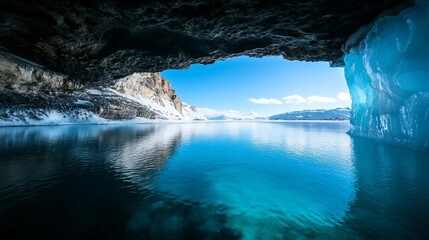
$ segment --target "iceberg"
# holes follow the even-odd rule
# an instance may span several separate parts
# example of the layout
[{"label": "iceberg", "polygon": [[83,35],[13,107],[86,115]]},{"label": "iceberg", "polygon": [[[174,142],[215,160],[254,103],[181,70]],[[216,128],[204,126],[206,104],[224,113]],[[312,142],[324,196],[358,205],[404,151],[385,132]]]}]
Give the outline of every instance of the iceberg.
[{"label": "iceberg", "polygon": [[425,0],[416,1],[415,5],[394,16],[382,16],[374,23],[365,37],[360,44],[352,48],[344,57],[345,67],[345,75],[352,99],[351,126],[349,133],[352,135],[368,137],[423,150],[429,150],[429,47],[428,43],[429,35],[429,1]]}]

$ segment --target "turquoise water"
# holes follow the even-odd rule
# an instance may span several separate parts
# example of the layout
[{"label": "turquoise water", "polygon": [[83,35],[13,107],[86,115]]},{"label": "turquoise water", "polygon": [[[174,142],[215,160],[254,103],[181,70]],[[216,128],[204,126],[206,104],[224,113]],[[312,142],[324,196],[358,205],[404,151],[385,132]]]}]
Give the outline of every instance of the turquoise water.
[{"label": "turquoise water", "polygon": [[94,126],[88,125],[72,126],[0,128],[0,239],[425,239],[429,238],[429,154],[359,138],[352,138],[345,133],[350,124],[343,122],[202,122],[197,123]]}]

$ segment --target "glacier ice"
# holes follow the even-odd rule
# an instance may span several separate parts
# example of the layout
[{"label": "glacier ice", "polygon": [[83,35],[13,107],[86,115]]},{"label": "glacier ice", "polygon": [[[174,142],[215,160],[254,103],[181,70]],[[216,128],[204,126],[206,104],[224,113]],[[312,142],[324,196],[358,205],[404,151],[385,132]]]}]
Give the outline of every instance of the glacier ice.
[{"label": "glacier ice", "polygon": [[429,150],[429,0],[418,0],[414,6],[407,9],[395,16],[383,16],[375,22],[366,36],[359,45],[351,49],[344,59],[345,65],[345,74],[352,99],[351,127],[350,134],[384,140],[418,149]]}]

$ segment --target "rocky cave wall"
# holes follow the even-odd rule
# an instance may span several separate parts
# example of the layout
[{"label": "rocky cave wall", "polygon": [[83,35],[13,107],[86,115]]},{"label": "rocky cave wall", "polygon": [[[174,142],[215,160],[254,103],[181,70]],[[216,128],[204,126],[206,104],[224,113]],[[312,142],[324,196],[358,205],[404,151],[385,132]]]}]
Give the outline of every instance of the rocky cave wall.
[{"label": "rocky cave wall", "polygon": [[412,0],[309,0],[305,1],[299,0],[218,0],[140,1],[125,0],[95,1],[67,0],[60,1],[46,0],[2,0],[0,10],[0,46],[10,53],[29,60],[51,70],[56,71],[86,82],[103,82],[127,76],[135,72],[157,72],[174,68],[185,68],[194,63],[210,64],[217,60],[242,55],[257,57],[272,55],[282,55],[289,60],[323,61],[337,61],[342,58],[344,50],[353,45],[353,41],[345,45],[346,40],[362,26],[370,23],[381,14],[396,13],[400,9],[412,4]]}]

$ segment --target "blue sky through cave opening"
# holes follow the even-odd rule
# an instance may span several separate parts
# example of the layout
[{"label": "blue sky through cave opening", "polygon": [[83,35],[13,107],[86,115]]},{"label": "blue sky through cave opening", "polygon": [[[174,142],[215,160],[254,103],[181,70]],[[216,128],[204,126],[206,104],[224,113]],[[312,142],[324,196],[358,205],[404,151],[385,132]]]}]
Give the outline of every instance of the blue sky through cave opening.
[{"label": "blue sky through cave opening", "polygon": [[344,74],[343,68],[331,68],[327,62],[311,62],[291,61],[278,57],[251,58],[243,56],[216,62],[210,65],[194,64],[189,69],[175,70],[168,70],[161,73],[164,78],[168,79],[183,101],[192,105],[211,111],[235,111],[243,113],[255,113],[262,116],[267,116],[284,112],[308,109],[328,109],[340,107],[350,107],[350,100]]}]

